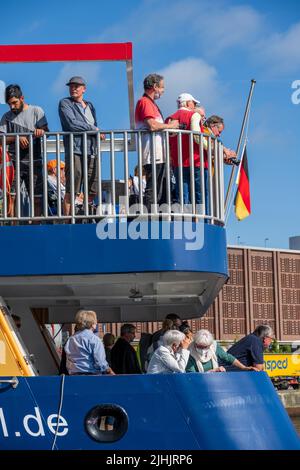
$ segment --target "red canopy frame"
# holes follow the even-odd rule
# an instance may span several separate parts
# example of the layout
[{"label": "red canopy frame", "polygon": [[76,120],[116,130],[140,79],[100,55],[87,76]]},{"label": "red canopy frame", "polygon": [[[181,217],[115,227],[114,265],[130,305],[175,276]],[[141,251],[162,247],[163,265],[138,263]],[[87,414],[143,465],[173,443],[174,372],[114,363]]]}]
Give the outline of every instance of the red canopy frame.
[{"label": "red canopy frame", "polygon": [[134,126],[134,104],[133,81],[132,48],[132,43],[129,42],[125,43],[101,43],[79,44],[56,44],[34,45],[0,45],[0,63],[23,63],[32,62],[36,63],[45,62],[87,61],[122,61],[126,62],[126,68],[128,88],[129,109],[130,125],[133,130]]}]

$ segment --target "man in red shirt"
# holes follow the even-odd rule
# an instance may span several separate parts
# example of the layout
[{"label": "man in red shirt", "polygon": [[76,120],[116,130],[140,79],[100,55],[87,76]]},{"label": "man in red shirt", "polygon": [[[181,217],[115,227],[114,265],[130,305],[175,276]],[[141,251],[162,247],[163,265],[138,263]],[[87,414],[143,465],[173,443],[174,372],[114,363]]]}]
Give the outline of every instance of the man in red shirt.
[{"label": "man in red shirt", "polygon": [[164,92],[164,79],[161,75],[155,74],[150,74],[144,80],[144,95],[138,101],[136,106],[135,115],[136,129],[139,130],[155,132],[154,136],[149,133],[142,132],[142,159],[146,177],[145,204],[149,212],[151,212],[151,205],[154,201],[153,192],[152,162],[154,158],[156,166],[157,204],[162,204],[166,202],[165,152],[164,147],[165,140],[162,131],[165,129],[178,129],[179,125],[178,120],[172,120],[167,124],[165,123],[161,112],[155,101],[161,97]]}]

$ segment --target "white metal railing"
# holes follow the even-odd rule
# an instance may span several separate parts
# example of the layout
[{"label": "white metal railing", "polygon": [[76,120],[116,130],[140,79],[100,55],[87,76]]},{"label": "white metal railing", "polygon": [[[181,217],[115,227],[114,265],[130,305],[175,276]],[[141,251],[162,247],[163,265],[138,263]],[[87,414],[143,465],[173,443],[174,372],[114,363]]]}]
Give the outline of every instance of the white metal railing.
[{"label": "white metal railing", "polygon": [[[76,133],[56,132],[48,132],[40,139],[41,149],[39,163],[36,158],[36,141],[32,133],[22,134],[0,134],[0,148],[8,150],[11,162],[2,157],[0,167],[0,222],[5,224],[23,222],[64,220],[74,224],[77,220],[100,219],[108,215],[114,219],[132,217],[136,214],[143,216],[167,216],[169,221],[177,217],[189,219],[203,219],[212,224],[224,224],[224,198],[223,147],[221,142],[212,136],[185,130],[166,130],[159,132],[152,132],[132,130],[116,130],[110,131]],[[56,175],[57,197],[54,209],[49,204],[49,184],[47,180],[47,162],[54,158],[58,169],[63,160],[68,152],[70,164],[70,209],[69,214],[64,213],[64,203],[63,199],[64,187],[60,170]],[[134,206],[132,202],[130,185],[132,181],[130,169],[138,165],[136,180],[138,188],[143,188],[145,139],[147,139],[151,156],[151,164],[147,167],[151,174],[152,185],[148,179],[145,192],[139,190]],[[74,180],[75,169],[74,158],[74,144],[79,139],[81,144],[83,177],[81,205],[76,198]],[[94,139],[95,147],[95,162],[97,170],[96,185],[97,189],[91,202],[88,186],[88,146],[90,139]],[[158,135],[161,139],[163,159],[163,189],[156,178],[161,168],[156,165],[157,139]],[[19,139],[26,135],[28,142],[27,159],[23,159],[24,151]],[[177,144],[178,167],[174,168],[173,164],[175,139]],[[40,172],[41,182],[40,194],[37,194],[36,181],[38,171]],[[200,166],[194,166],[195,153],[198,153]],[[69,152],[64,147],[63,140],[69,139]],[[12,164],[14,169],[14,181],[11,180]],[[146,197],[152,189],[152,196],[150,200]],[[178,175],[174,184],[174,172]],[[103,141],[101,134],[106,135]],[[14,145],[14,153],[10,146]],[[159,205],[161,199],[164,205]]]}]

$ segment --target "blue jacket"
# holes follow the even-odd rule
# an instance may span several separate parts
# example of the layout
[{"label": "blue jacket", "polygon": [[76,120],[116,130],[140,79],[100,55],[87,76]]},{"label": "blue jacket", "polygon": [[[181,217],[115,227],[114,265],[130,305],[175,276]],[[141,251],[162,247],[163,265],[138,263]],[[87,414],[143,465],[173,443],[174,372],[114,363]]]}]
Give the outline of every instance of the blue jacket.
[{"label": "blue jacket", "polygon": [[[97,129],[97,122],[95,109],[91,102],[85,101],[90,108],[95,122],[95,125],[90,124],[86,121],[84,116],[77,103],[70,97],[64,98],[59,102],[59,113],[62,129],[64,132],[79,132],[92,131]],[[96,151],[96,140],[95,136],[87,135],[87,155],[95,155]],[[81,155],[83,154],[83,139],[81,135],[74,135],[74,153]],[[69,136],[63,136],[66,156],[69,156],[70,145],[69,144]]]}]

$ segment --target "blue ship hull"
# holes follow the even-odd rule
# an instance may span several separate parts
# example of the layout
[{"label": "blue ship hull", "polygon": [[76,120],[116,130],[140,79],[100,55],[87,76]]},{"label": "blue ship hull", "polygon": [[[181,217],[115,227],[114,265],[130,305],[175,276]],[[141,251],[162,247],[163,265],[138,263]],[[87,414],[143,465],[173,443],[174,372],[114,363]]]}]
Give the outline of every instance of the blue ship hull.
[{"label": "blue ship hull", "polygon": [[[243,373],[150,375],[136,376],[65,377],[64,389],[62,391],[62,377],[43,377],[21,378],[18,386],[14,389],[4,384],[0,384],[0,449],[52,449],[60,400],[62,404],[59,432],[54,448],[62,450],[72,449],[103,450],[143,449],[147,450],[166,449],[171,450],[218,449],[235,450],[239,449],[280,450],[300,449],[300,440],[266,373]],[[123,436],[114,442],[98,442],[86,432],[86,418],[89,411],[96,406],[102,404],[115,404],[123,409],[128,418],[128,426]]]}]

